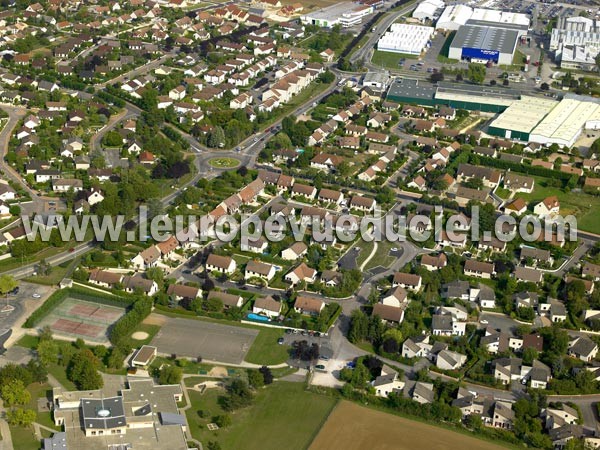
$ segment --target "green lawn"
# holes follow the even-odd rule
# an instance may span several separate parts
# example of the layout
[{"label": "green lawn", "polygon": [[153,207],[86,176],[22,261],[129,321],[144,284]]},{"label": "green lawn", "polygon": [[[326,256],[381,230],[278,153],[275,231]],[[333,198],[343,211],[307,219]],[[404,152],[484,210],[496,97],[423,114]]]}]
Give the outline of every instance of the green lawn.
[{"label": "green lawn", "polygon": [[139,331],[148,333],[148,338],[141,340],[132,339],[136,346],[146,345],[150,343],[155,335],[160,331],[160,326],[156,325],[146,324],[142,323],[136,328],[132,334]]},{"label": "green lawn", "polygon": [[600,222],[598,219],[598,213],[600,213],[600,197],[590,195],[583,192],[579,192],[575,194],[571,192],[565,192],[559,188],[548,186],[544,186],[545,179],[540,177],[534,177],[535,181],[534,191],[530,194],[519,193],[516,197],[521,197],[527,201],[536,203],[549,196],[557,196],[561,204],[560,214],[564,216],[571,214],[575,215],[578,221],[578,228],[584,231],[595,233],[600,233]]},{"label": "green lawn", "polygon": [[256,337],[251,347],[246,356],[245,361],[249,363],[271,365],[276,365],[285,362],[288,358],[288,354],[289,346],[277,344],[277,340],[284,335],[284,329],[267,328],[263,328]]},{"label": "green lawn", "polygon": [[417,56],[415,55],[398,53],[374,50],[373,55],[371,60],[372,64],[389,68],[394,69],[399,69],[399,62],[401,58],[416,60]]},{"label": "green lawn", "polygon": [[31,395],[31,400],[24,408],[35,410],[37,413],[37,417],[36,422],[44,426],[60,431],[60,427],[55,427],[54,422],[49,411],[47,412],[38,412],[37,409],[38,399],[41,398],[51,399],[51,393],[52,389],[50,385],[46,383],[33,383],[26,387]]},{"label": "green lawn", "polygon": [[48,367],[48,371],[65,389],[70,390],[76,390],[74,383],[67,379],[66,371],[65,368],[57,364],[50,364]]},{"label": "green lawn", "polygon": [[36,439],[34,435],[33,427],[10,426],[11,434],[13,445],[13,450],[39,450],[41,447],[41,441]]},{"label": "green lawn", "polygon": [[[206,424],[210,422],[212,416],[224,413],[217,403],[222,391],[210,389],[204,395],[194,391],[189,391],[192,408],[186,411],[191,434],[201,442],[218,441],[223,450],[235,450],[239,449],[250,450],[304,450],[309,446],[336,403],[337,399],[305,391],[303,383],[278,382],[258,391],[253,404],[249,407],[235,412],[231,414],[233,423],[230,427],[212,432],[206,430]],[[205,411],[205,418],[200,418],[196,411]]]},{"label": "green lawn", "polygon": [[360,268],[361,266],[370,255],[373,249],[374,241],[367,241],[360,239],[354,243],[354,247],[359,247],[360,251],[356,259],[356,268]]},{"label": "green lawn", "polygon": [[55,286],[59,284],[62,279],[69,276],[77,265],[79,264],[80,258],[76,258],[71,261],[66,263],[61,264],[58,266],[52,267],[51,272],[47,275],[44,276],[40,275],[28,277],[26,280],[34,283],[46,285]]},{"label": "green lawn", "polygon": [[16,345],[26,348],[30,349],[34,349],[37,348],[39,342],[39,338],[37,336],[29,335],[24,335],[17,341]]},{"label": "green lawn", "polygon": [[510,196],[510,190],[498,187],[495,192],[497,196],[505,200],[509,198]]},{"label": "green lawn", "polygon": [[388,267],[392,265],[395,260],[395,257],[389,255],[390,249],[398,247],[398,242],[391,242],[387,240],[383,240],[378,243],[378,247],[375,255],[365,266],[363,271],[365,272],[369,270],[378,266]]},{"label": "green lawn", "polygon": [[213,167],[219,169],[230,168],[234,168],[240,165],[240,161],[234,158],[226,157],[220,157],[216,158],[208,159],[208,164]]}]

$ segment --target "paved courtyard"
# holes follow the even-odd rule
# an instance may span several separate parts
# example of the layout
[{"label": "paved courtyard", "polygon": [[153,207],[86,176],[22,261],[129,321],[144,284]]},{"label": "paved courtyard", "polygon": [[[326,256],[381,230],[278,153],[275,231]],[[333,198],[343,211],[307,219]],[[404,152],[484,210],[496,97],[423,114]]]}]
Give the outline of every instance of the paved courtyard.
[{"label": "paved courtyard", "polygon": [[190,319],[164,317],[161,324],[161,329],[154,338],[151,345],[156,346],[159,353],[195,358],[200,357],[204,360],[217,361],[232,364],[238,364],[242,363],[258,332],[257,330]]}]

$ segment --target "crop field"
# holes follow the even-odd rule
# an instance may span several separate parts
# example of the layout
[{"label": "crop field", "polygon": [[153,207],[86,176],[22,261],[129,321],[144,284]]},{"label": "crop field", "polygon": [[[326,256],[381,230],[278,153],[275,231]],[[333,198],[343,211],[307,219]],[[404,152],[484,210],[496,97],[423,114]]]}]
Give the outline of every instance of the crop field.
[{"label": "crop field", "polygon": [[504,447],[450,430],[363,407],[347,401],[340,401],[309,448],[309,450],[329,450],[335,448],[347,450],[360,450],[368,448],[374,450],[438,450],[457,449],[500,450]]}]

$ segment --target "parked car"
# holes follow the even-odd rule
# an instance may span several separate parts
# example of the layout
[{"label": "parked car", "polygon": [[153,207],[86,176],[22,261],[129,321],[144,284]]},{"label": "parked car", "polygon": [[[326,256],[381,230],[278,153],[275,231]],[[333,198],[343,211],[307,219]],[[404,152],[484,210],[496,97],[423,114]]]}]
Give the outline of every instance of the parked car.
[{"label": "parked car", "polygon": [[39,293],[35,293],[31,296],[36,299],[42,298],[41,297],[41,295]]},{"label": "parked car", "polygon": [[315,370],[320,371],[326,371],[326,369],[324,365],[320,364],[319,364],[315,366]]},{"label": "parked car", "polygon": [[277,342],[279,345],[283,345],[284,343],[284,338],[282,337],[280,337]]}]

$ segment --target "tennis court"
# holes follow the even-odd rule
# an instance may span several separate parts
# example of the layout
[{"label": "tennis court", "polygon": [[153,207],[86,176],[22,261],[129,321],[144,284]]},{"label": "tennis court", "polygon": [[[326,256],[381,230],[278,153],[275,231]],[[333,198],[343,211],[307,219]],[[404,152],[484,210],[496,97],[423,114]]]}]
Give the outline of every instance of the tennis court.
[{"label": "tennis court", "polygon": [[109,327],[125,314],[125,308],[121,308],[117,307],[94,303],[89,301],[68,297],[53,309],[40,323],[40,327],[49,326],[54,333],[70,337],[81,338],[101,343],[108,343],[107,331]]}]

